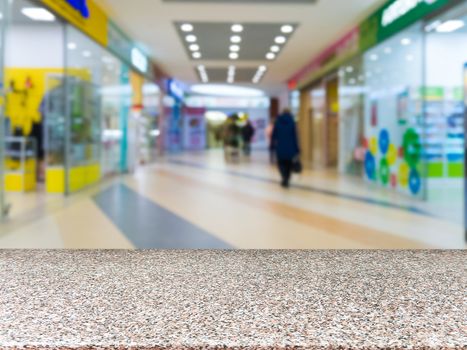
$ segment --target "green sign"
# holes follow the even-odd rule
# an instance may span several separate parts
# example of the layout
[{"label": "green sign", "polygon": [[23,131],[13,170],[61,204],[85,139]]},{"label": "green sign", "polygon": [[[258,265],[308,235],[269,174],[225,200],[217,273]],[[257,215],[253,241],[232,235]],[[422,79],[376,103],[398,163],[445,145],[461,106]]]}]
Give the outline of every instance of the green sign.
[{"label": "green sign", "polygon": [[360,46],[361,50],[365,50],[385,40],[403,30],[434,11],[440,9],[448,4],[451,0],[391,0],[361,24],[360,29]]}]

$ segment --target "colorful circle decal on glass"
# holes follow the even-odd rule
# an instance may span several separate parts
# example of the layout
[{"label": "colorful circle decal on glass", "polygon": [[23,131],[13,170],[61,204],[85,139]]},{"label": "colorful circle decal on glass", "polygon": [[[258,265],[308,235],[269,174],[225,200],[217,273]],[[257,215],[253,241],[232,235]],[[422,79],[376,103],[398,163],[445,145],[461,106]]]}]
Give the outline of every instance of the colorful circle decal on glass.
[{"label": "colorful circle decal on glass", "polygon": [[396,146],[394,144],[390,144],[387,156],[388,162],[390,166],[392,166],[397,162],[398,156],[398,150]]},{"label": "colorful circle decal on glass", "polygon": [[409,182],[410,169],[407,163],[402,163],[399,168],[399,183],[401,187],[405,188],[408,186]]},{"label": "colorful circle decal on glass", "polygon": [[373,156],[376,156],[378,152],[378,141],[376,137],[372,137],[370,140],[369,149]]},{"label": "colorful circle decal on glass", "polygon": [[417,170],[413,169],[412,169],[410,173],[409,184],[409,186],[411,193],[415,195],[419,193],[422,185],[420,176]]},{"label": "colorful circle decal on glass", "polygon": [[379,136],[379,146],[380,150],[383,155],[386,155],[389,149],[390,145],[390,137],[389,133],[386,129],[382,129]]},{"label": "colorful circle decal on glass", "polygon": [[368,179],[373,180],[375,180],[376,167],[376,163],[375,158],[371,152],[369,151],[368,151],[365,156],[365,171],[368,178]]},{"label": "colorful circle decal on glass", "polygon": [[412,128],[408,129],[404,135],[403,139],[404,157],[407,162],[412,169],[416,167],[420,160],[421,156],[421,147],[420,138],[416,131]]},{"label": "colorful circle decal on glass", "polygon": [[381,181],[384,185],[388,185],[388,184],[390,180],[390,170],[388,162],[386,158],[382,158],[384,159],[381,159],[380,164],[379,174]]}]

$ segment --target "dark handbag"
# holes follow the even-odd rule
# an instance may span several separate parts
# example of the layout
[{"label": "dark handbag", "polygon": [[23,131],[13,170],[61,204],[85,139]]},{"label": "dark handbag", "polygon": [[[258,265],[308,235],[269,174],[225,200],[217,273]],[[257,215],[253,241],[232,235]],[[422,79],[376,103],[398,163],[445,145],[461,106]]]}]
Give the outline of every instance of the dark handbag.
[{"label": "dark handbag", "polygon": [[292,170],[293,172],[298,174],[302,173],[303,169],[302,162],[301,164],[300,157],[299,158],[298,156],[294,158],[292,162]]}]

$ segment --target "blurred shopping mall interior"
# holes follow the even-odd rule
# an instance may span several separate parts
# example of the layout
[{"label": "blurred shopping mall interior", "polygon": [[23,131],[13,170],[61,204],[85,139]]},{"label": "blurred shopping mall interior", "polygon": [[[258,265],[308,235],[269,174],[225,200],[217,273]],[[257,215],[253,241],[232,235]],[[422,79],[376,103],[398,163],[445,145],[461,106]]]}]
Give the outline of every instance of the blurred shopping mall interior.
[{"label": "blurred shopping mall interior", "polygon": [[[141,249],[147,248],[190,249],[400,249],[437,248],[460,249],[466,248],[465,125],[467,98],[467,0],[286,0],[79,0],[0,0],[0,72],[3,84],[0,106],[0,248]],[[301,156],[291,158],[293,174],[288,189],[279,174],[276,141],[284,114],[293,116]]]}]

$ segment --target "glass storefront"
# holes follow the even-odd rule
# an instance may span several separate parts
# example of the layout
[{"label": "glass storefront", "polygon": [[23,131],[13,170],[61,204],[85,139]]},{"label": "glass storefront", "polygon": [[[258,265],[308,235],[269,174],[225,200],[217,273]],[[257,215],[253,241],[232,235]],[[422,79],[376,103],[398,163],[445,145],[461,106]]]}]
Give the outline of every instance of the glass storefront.
[{"label": "glass storefront", "polygon": [[429,201],[437,203],[454,218],[462,217],[464,196],[463,185],[465,171],[464,154],[465,141],[464,122],[465,108],[464,104],[465,88],[464,76],[467,59],[467,3],[463,3],[423,23],[425,34],[425,53],[424,57],[425,73],[425,115],[426,145],[425,156],[428,163],[428,176],[427,196]]},{"label": "glass storefront", "polygon": [[39,9],[44,10],[34,2],[27,0],[9,1],[4,13],[9,25],[5,28],[5,43],[2,54],[4,58],[4,87],[6,128],[5,132],[6,150],[4,159],[5,169],[5,187],[7,192],[24,192],[42,189],[42,184],[47,181],[48,167],[63,166],[65,141],[64,136],[64,49],[65,23],[46,11],[38,13]]},{"label": "glass storefront", "polygon": [[[143,70],[148,78],[153,76],[152,68],[146,58],[118,28],[99,10],[95,15],[94,28],[77,28],[61,19],[61,11],[66,19],[67,12],[61,8],[54,9],[60,13],[56,13],[33,0],[0,0],[0,35],[1,54],[0,69],[4,83],[0,132],[5,138],[0,146],[0,180],[2,184],[0,192],[0,211],[4,212],[5,192],[22,192],[42,190],[52,193],[72,193],[95,183],[105,176],[128,171],[128,135],[135,95],[146,97],[141,103],[142,123],[145,127],[140,138],[142,155],[130,161],[145,163],[153,161],[156,155],[155,146],[158,134],[159,103],[160,93],[157,85],[135,70]],[[132,75],[137,75],[147,82],[136,91],[130,80]],[[102,46],[102,37],[107,35],[111,51]],[[133,68],[133,55],[138,57],[138,64]]]},{"label": "glass storefront", "polygon": [[368,180],[420,198],[426,198],[426,160],[421,153],[424,143],[423,106],[422,96],[423,76],[423,33],[421,24],[417,24],[366,52],[363,61],[366,87],[367,91],[364,110],[365,130],[365,145],[367,149],[365,156],[365,173]]},{"label": "glass storefront", "polygon": [[73,192],[96,182],[103,176],[119,173],[123,170],[121,167],[122,141],[124,137],[124,124],[129,115],[132,93],[132,89],[129,83],[129,68],[116,57],[76,29],[67,25],[67,53],[66,57],[67,75],[67,112],[70,120],[69,131],[69,155],[67,169],[67,180],[69,191]]},{"label": "glass storefront", "polygon": [[411,26],[398,31],[380,27],[377,36],[385,38],[341,66],[339,70],[339,102],[340,132],[339,169],[343,174],[362,175],[368,181],[411,197],[426,200],[436,209],[438,214],[461,223],[463,216],[465,161],[465,134],[464,129],[465,107],[465,72],[467,61],[467,2],[445,7],[445,11],[440,11],[441,3],[436,3],[436,16],[430,13],[428,5],[424,7],[426,18],[416,18]]}]

